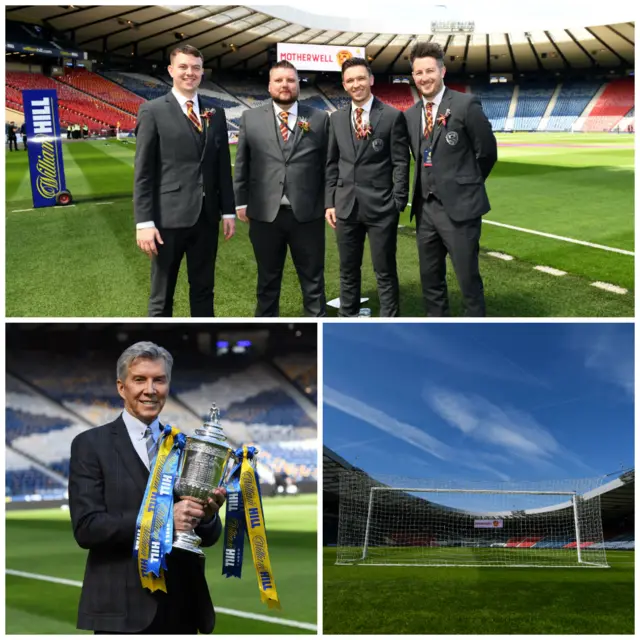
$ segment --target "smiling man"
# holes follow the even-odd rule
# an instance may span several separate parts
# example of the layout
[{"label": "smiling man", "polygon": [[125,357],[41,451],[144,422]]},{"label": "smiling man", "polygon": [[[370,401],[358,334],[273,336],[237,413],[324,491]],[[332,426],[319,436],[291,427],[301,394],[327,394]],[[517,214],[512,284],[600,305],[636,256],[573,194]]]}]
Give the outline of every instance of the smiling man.
[{"label": "smiling man", "polygon": [[380,316],[392,317],[400,315],[399,288],[396,260],[397,232],[400,213],[407,205],[409,176],[409,152],[406,122],[402,112],[376,99],[371,93],[374,80],[370,66],[366,60],[354,57],[343,63],[342,70],[343,88],[351,96],[352,103],[331,115],[326,175],[325,211],[327,223],[336,230],[340,263],[340,316],[347,317],[359,316],[361,285],[361,269],[365,240],[368,235],[380,302]]},{"label": "smiling man", "polygon": [[[175,548],[167,557],[166,591],[148,591],[142,585],[133,551],[137,520],[162,430],[158,417],[168,397],[173,360],[168,351],[150,342],[138,342],[124,351],[117,362],[117,390],[124,403],[124,411],[113,423],[85,431],[72,440],[69,481],[69,504],[75,540],[83,548],[89,550],[79,606],[78,628],[92,630],[97,634],[115,633],[148,634],[177,633],[185,634],[210,633],[215,626],[215,615],[204,573],[204,560],[195,554]],[[203,547],[212,546],[220,537],[221,525],[217,512],[225,501],[226,491],[220,488],[205,506],[186,497],[174,503],[173,522],[175,531],[189,531],[195,526]]]},{"label": "smiling man", "polygon": [[462,294],[466,316],[485,316],[485,304],[483,284],[479,269],[479,246],[482,216],[491,209],[484,184],[497,159],[497,143],[490,124],[476,96],[451,90],[444,85],[445,72],[444,52],[438,43],[417,42],[410,52],[413,79],[422,98],[406,114],[415,168],[411,218],[416,217],[418,255],[423,296],[427,316],[450,316],[446,277],[446,255],[450,256]]},{"label": "smiling man", "polygon": [[214,275],[221,217],[225,240],[235,234],[235,210],[226,119],[224,109],[205,110],[197,93],[204,71],[202,54],[191,45],[181,45],[171,52],[171,63],[168,70],[173,80],[173,89],[164,96],[142,104],[138,113],[134,175],[134,209],[138,247],[151,258],[151,289],[148,310],[149,316],[171,316],[173,312],[173,298],[181,261],[186,253],[191,317],[210,317],[214,315]]}]

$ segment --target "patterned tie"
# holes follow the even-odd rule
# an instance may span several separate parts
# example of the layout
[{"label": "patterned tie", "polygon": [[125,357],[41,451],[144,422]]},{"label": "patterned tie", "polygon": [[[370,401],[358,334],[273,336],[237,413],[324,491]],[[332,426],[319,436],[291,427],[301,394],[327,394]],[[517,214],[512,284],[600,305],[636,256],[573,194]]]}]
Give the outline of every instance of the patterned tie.
[{"label": "patterned tie", "polygon": [[156,442],[154,441],[152,429],[149,425],[144,433],[145,442],[148,455],[149,465],[150,471],[156,454]]},{"label": "patterned tie", "polygon": [[428,138],[433,128],[433,114],[432,109],[434,102],[428,102],[426,106],[425,113],[425,120],[424,137]]},{"label": "patterned tie", "polygon": [[197,129],[199,133],[202,133],[202,126],[200,121],[194,110],[194,102],[190,100],[186,102],[187,108],[187,116]]},{"label": "patterned tie", "polygon": [[282,111],[278,114],[281,121],[279,124],[281,134],[284,141],[286,143],[288,139],[289,135],[288,122],[289,112]]},{"label": "patterned tie", "polygon": [[355,121],[356,135],[357,139],[363,139],[363,121],[362,116],[364,112],[364,109],[359,107],[355,111]]}]

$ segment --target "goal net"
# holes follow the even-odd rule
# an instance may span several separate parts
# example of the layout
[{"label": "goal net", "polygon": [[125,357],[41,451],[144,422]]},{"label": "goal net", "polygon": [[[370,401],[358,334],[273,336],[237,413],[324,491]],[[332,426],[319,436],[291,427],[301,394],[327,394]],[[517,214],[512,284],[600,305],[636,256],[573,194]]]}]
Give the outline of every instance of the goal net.
[{"label": "goal net", "polygon": [[345,472],[340,479],[340,498],[337,564],[440,566],[457,566],[608,567],[603,540],[599,487],[602,480],[577,480],[530,483],[469,483],[393,478],[377,481],[362,473]]}]

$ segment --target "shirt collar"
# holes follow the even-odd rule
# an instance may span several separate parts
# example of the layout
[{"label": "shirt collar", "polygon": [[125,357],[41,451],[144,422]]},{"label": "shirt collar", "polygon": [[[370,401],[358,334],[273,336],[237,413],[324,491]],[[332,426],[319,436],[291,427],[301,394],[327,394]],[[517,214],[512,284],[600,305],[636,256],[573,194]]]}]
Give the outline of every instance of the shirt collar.
[{"label": "shirt collar", "polygon": [[[295,101],[287,111],[289,113],[289,117],[297,118],[298,112],[298,101]],[[276,116],[280,116],[278,115],[285,110],[280,107],[277,103],[273,102],[274,111]]]},{"label": "shirt collar", "polygon": [[[372,108],[372,105],[374,98],[372,94],[369,99],[365,104],[359,107],[363,109],[365,114],[369,115],[370,112]],[[352,102],[352,110],[354,113],[358,106]]]},{"label": "shirt collar", "polygon": [[[187,101],[191,100],[181,94],[173,87],[172,87],[171,91],[181,107],[185,106]],[[199,111],[199,106],[197,97],[197,93],[193,100],[194,104],[194,111]]]},{"label": "shirt collar", "polygon": [[422,97],[423,105],[426,109],[427,102],[432,102],[436,109],[438,109],[443,97],[444,92],[446,88],[444,82],[440,90],[433,99],[427,100],[424,96]]},{"label": "shirt collar", "polygon": [[124,408],[122,415],[122,418],[129,434],[132,439],[140,440],[144,438],[147,426],[151,427],[154,440],[157,443],[160,433],[160,429],[159,418],[157,418],[149,425],[147,425],[132,415]]}]

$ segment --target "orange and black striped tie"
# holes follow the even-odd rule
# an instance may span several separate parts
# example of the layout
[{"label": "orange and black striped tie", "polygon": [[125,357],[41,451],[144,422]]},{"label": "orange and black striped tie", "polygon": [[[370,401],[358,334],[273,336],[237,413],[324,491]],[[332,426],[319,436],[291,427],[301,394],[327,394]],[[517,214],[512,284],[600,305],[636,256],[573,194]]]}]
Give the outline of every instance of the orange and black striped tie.
[{"label": "orange and black striped tie", "polygon": [[202,126],[200,121],[194,110],[194,102],[190,100],[186,102],[187,110],[187,116],[194,125],[197,128],[198,132],[202,133]]},{"label": "orange and black striped tie", "polygon": [[424,137],[428,138],[433,128],[433,113],[432,109],[434,102],[428,102],[425,109],[425,120]]},{"label": "orange and black striped tie", "polygon": [[289,135],[288,120],[289,112],[282,111],[278,114],[281,121],[279,124],[281,134],[284,141],[286,143],[288,139]]},{"label": "orange and black striped tie", "polygon": [[359,107],[355,111],[355,123],[356,135],[357,139],[363,139],[363,117],[364,109]]}]

